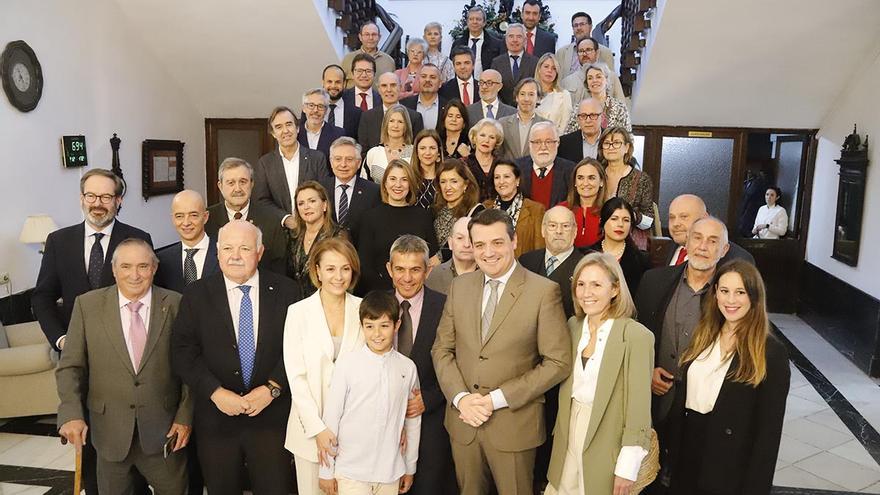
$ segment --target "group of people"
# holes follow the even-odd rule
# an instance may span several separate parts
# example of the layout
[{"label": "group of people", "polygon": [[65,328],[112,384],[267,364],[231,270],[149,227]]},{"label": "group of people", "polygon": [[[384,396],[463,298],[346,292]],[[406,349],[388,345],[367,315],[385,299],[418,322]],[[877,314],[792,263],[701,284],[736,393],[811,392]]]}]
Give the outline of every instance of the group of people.
[{"label": "group of people", "polygon": [[[59,434],[83,450],[85,486],[88,494],[154,493],[269,494],[483,494],[490,493],[629,494],[643,488],[658,494],[762,494],[770,491],[790,378],[786,350],[771,334],[763,282],[750,254],[728,239],[727,229],[696,195],[682,195],[670,202],[668,224],[673,243],[662,266],[652,268],[645,251],[654,219],[652,180],[635,163],[628,114],[604,61],[611,53],[593,37],[590,16],[580,12],[571,18],[576,40],[553,54],[556,38],[538,28],[540,2],[525,0],[522,25],[510,25],[503,42],[483,29],[486,14],[478,7],[468,13],[468,37],[456,41],[448,59],[440,52],[441,26],[429,22],[424,38],[409,41],[409,65],[396,71],[392,59],[378,50],[379,30],[369,22],[359,31],[363,47],[323,71],[323,86],[303,95],[301,114],[283,105],[270,112],[267,129],[279,146],[253,164],[230,156],[218,168],[219,203],[209,206],[198,192],[184,189],[171,202],[171,219],[180,241],[154,251],[149,233],[118,221],[124,183],[109,170],[91,169],[80,180],[80,204],[85,221],[50,234],[31,301],[49,342],[58,350]],[[659,454],[659,474],[647,468]],[[768,218],[756,234],[778,223]]]}]

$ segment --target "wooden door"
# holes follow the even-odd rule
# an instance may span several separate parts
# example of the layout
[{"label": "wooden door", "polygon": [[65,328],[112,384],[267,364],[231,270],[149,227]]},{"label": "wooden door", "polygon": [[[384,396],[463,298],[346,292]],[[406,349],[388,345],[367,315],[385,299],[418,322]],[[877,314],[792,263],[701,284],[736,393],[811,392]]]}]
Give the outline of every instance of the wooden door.
[{"label": "wooden door", "polygon": [[274,146],[274,139],[268,134],[267,119],[263,118],[254,119],[205,119],[206,145],[206,183],[207,201],[209,205],[219,202],[221,198],[217,186],[217,173],[219,165],[225,158],[234,157],[243,159],[254,166],[261,155],[270,151]]}]

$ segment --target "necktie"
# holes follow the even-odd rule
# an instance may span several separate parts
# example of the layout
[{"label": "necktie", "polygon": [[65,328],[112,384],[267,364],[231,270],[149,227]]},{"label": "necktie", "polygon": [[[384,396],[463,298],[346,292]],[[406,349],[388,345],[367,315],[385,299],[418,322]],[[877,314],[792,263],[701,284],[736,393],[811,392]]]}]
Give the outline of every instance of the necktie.
[{"label": "necktie", "polygon": [[466,82],[462,82],[462,103],[466,106],[470,105],[471,101],[468,90],[468,86],[469,82],[465,81]]},{"label": "necktie", "polygon": [[676,258],[675,266],[682,264],[685,260],[687,256],[687,252],[686,248],[682,247],[679,252],[677,259]]},{"label": "necktie", "polygon": [[243,293],[240,307],[238,344],[240,361],[242,370],[241,372],[246,391],[250,389],[250,384],[253,368],[255,356],[255,344],[253,314],[253,309],[251,300],[249,296],[250,286],[243,285],[238,287]]},{"label": "necktie", "polygon": [[547,171],[547,167],[539,167],[539,173],[538,175],[539,179],[544,179],[546,175]]},{"label": "necktie", "polygon": [[349,209],[349,200],[347,194],[347,188],[350,186],[346,184],[342,184],[339,186],[341,189],[340,198],[338,208],[337,223],[341,225],[345,223]]},{"label": "necktie", "polygon": [[532,32],[528,32],[527,35],[527,43],[526,52],[531,55],[535,54],[534,53],[534,42],[533,44],[534,33]]},{"label": "necktie", "polygon": [[551,256],[547,261],[545,269],[545,274],[549,277],[554,270],[556,264],[558,260],[556,256]]},{"label": "necktie", "polygon": [[146,342],[146,330],[144,322],[139,312],[143,304],[139,301],[132,301],[125,305],[131,313],[129,329],[129,338],[131,346],[132,358],[135,373],[139,370]]},{"label": "necktie", "polygon": [[482,320],[481,339],[484,344],[488,336],[491,324],[497,304],[498,296],[498,288],[501,282],[497,280],[489,280],[488,283],[490,286],[490,292],[485,309],[482,316]]},{"label": "necktie", "polygon": [[333,103],[329,103],[329,112],[327,122],[331,125],[335,126],[336,125],[335,120],[335,109],[337,108],[337,104]]},{"label": "necktie", "polygon": [[105,234],[101,233],[93,233],[94,242],[91,248],[89,260],[88,274],[88,278],[91,288],[95,289],[101,286],[102,271],[105,257],[103,248],[101,241]]},{"label": "necktie", "polygon": [[513,64],[512,69],[513,79],[518,81],[519,79],[519,69],[520,69],[518,60],[519,56],[517,55],[512,55],[511,57],[513,60]]},{"label": "necktie", "polygon": [[493,106],[492,104],[488,104],[487,106],[487,110],[486,114],[488,118],[494,119],[495,117],[493,110]]},{"label": "necktie", "polygon": [[479,42],[479,38],[471,38],[472,43],[471,47],[471,51],[473,55],[474,59],[476,59],[477,43]]},{"label": "necktie", "polygon": [[240,220],[242,217],[243,216],[241,212],[239,211],[238,211],[234,213],[233,218],[235,220]]},{"label": "necktie", "polygon": [[195,263],[194,258],[195,253],[200,249],[196,248],[185,248],[186,256],[184,263],[184,281],[186,286],[193,282],[197,280],[197,271]]},{"label": "necktie", "polygon": [[408,357],[411,353],[413,345],[413,334],[412,321],[410,311],[411,303],[407,300],[400,303],[401,315],[401,323],[398,335],[398,351],[402,354]]},{"label": "necktie", "polygon": [[360,109],[365,112],[368,110],[367,98],[367,94],[365,93],[360,93],[361,99],[360,105]]}]

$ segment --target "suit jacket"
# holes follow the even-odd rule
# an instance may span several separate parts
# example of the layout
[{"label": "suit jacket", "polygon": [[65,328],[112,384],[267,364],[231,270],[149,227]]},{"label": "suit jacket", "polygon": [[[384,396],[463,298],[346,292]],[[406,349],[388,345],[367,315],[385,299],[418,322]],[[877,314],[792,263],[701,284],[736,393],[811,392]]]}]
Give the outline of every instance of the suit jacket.
[{"label": "suit jacket", "polygon": [[534,77],[537,66],[538,57],[528,54],[524,51],[519,62],[519,78],[514,78],[512,72],[509,55],[508,51],[504,51],[491,61],[491,68],[496,70],[501,74],[503,87],[499,93],[499,98],[508,105],[515,106],[513,91],[517,83],[524,78]]},{"label": "suit jacket", "polygon": [[[314,437],[326,428],[322,419],[324,398],[329,392],[331,377],[335,367],[334,346],[320,297],[321,292],[317,291],[310,296],[288,307],[284,328],[283,351],[285,369],[292,396],[292,404],[287,421],[285,449],[312,462],[318,463],[316,443]],[[361,299],[346,293],[343,338],[337,361],[347,353],[362,347],[365,341],[360,327],[359,310]]]},{"label": "suit jacket", "polygon": [[[47,238],[38,277],[31,298],[32,308],[49,343],[54,347],[58,339],[67,333],[68,328],[76,297],[91,290],[85,265],[85,229],[84,222],[52,232]],[[153,245],[149,233],[123,223],[117,219],[114,224],[107,250],[101,276],[101,287],[106,287],[115,283],[112,271],[111,260],[116,247],[122,240],[129,238],[140,238]],[[63,299],[61,306],[56,303],[59,298]]]},{"label": "suit jacket", "polygon": [[[359,222],[364,212],[380,204],[381,200],[379,185],[369,180],[357,176],[352,190],[347,191],[349,198],[349,209],[345,221],[342,225],[348,230],[353,243],[357,246],[357,240],[355,237],[358,231]],[[335,175],[322,180],[321,183],[327,191],[333,220],[338,223],[335,187]]]},{"label": "suit jacket", "polygon": [[469,444],[475,440],[477,430],[458,419],[459,413],[451,405],[455,396],[462,392],[486,394],[500,388],[509,406],[494,412],[491,419],[481,427],[494,448],[502,451],[513,452],[535,448],[545,442],[544,393],[567,376],[571,369],[570,337],[566,332],[558,285],[516,265],[500,297],[485,342],[481,340],[481,309],[484,275],[479,272],[460,275],[453,280],[439,325],[432,355],[440,385],[450,405],[446,409],[445,424],[452,440],[460,444]]},{"label": "suit jacket", "polygon": [[445,296],[448,292],[450,286],[455,275],[453,272],[452,259],[451,259],[436,266],[432,269],[425,282],[426,287]]},{"label": "suit jacket", "polygon": [[[557,50],[556,55],[560,67],[559,78],[560,81],[570,74],[573,60],[577,55],[574,43],[570,43]],[[614,53],[607,47],[600,44],[597,62],[603,63],[613,71],[614,66]]]},{"label": "suit jacket", "polygon": [[[280,222],[270,210],[252,201],[249,205],[246,220],[251,222],[263,232],[263,243],[265,250],[259,264],[260,268],[272,271],[282,275],[286,274],[287,246],[288,237],[286,229],[282,227]],[[219,239],[219,229],[230,222],[223,200],[208,208],[209,218],[205,226],[206,233],[213,239]]]},{"label": "suit jacket", "polygon": [[[471,104],[467,108],[469,121],[472,126],[485,117],[482,102],[480,101]],[[516,108],[505,104],[496,98],[496,100],[493,104],[493,112],[496,120],[516,113]]]},{"label": "suit jacket", "polygon": [[[553,168],[553,182],[551,188],[551,192],[550,207],[554,206],[566,200],[571,180],[572,172],[575,166],[573,162],[557,156]],[[527,197],[531,197],[531,184],[533,169],[533,162],[531,156],[525,156],[515,161],[520,168],[521,174],[521,189]]]},{"label": "suit jacket", "polygon": [[[263,206],[272,212],[279,223],[285,215],[292,213],[291,196],[280,153],[278,147],[262,156],[254,167],[254,184],[252,194],[252,201]],[[319,152],[299,145],[299,172],[297,186],[309,180],[319,180],[331,173],[325,156]]]},{"label": "suit jacket", "polygon": [[[482,66],[482,70],[486,70],[490,68],[493,60],[499,55],[505,51],[505,45],[503,40],[493,35],[489,32],[484,30],[484,39],[481,47],[480,56]],[[470,34],[465,32],[465,35],[454,40],[452,47],[461,46],[471,47]]]},{"label": "suit jacket", "polygon": [[[733,381],[725,377],[707,425],[704,438],[705,446],[701,451],[703,460],[698,487],[711,493],[730,494],[768,495],[770,491],[775,470],[790,382],[790,370],[787,349],[772,335],[767,337],[766,354],[767,377],[757,387]],[[676,475],[682,455],[682,440],[689,363],[682,368],[683,383],[678,389],[669,417],[670,429],[663,448],[668,448],[668,464],[672,471],[672,487],[676,487]],[[730,371],[737,369],[739,362],[738,355],[733,355]],[[722,450],[717,445],[725,445]]]},{"label": "suit jacket", "polygon": [[[385,113],[383,105],[380,101],[378,106],[362,114],[359,125],[358,134],[358,141],[365,151],[381,144],[381,128]],[[407,108],[408,113],[412,127],[413,137],[424,128],[423,120],[420,113],[412,109]]]},{"label": "suit jacket", "polygon": [[[755,266],[754,256],[745,249],[734,242],[730,241],[728,251],[722,259],[718,263],[718,267],[734,259],[741,259],[749,262]],[[668,252],[664,255],[665,259],[665,266],[669,266],[672,261],[672,258],[677,249],[678,245],[670,242]]]},{"label": "suit jacket", "polygon": [[[460,101],[463,101],[457,77],[454,77],[442,85],[439,91],[439,94],[448,100],[456,99]],[[472,90],[473,98],[471,98],[471,104],[480,101],[479,87],[478,87],[476,78],[471,77],[469,86]]]},{"label": "suit jacket", "polygon": [[[194,397],[195,425],[198,435],[222,436],[231,431],[241,432],[245,428],[277,429],[282,436],[290,407],[290,394],[282,356],[285,309],[300,298],[299,290],[292,280],[269,271],[259,270],[259,305],[258,338],[250,388],[246,386],[242,377],[236,338],[223,275],[219,273],[192,283],[185,289],[177,317],[174,322],[172,336],[172,366],[174,371],[189,387]],[[266,384],[270,379],[282,386],[281,396],[275,399],[257,416],[252,418],[246,415],[228,416],[220,411],[209,398],[219,386],[242,395],[254,388]]]},{"label": "suit jacket", "polygon": [[[182,261],[183,251],[182,243],[178,242],[155,251],[159,261],[159,266],[154,279],[154,284],[169,290],[182,293],[185,286]],[[215,238],[208,238],[208,248],[200,279],[208,277],[220,271]]]},{"label": "suit jacket", "polygon": [[[562,302],[565,314],[568,319],[575,315],[572,292],[572,278],[574,270],[583,255],[577,248],[572,253],[563,263],[559,264],[547,278],[555,282],[559,285],[562,296]],[[545,260],[546,249],[538,249],[525,253],[519,257],[519,262],[527,269],[539,275],[544,276],[546,271]]]},{"label": "suit jacket", "polygon": [[583,134],[580,129],[578,129],[570,133],[561,136],[558,151],[558,155],[576,164],[584,159],[583,152],[583,145],[584,141]]},{"label": "suit jacket", "polygon": [[660,344],[665,313],[676,287],[685,271],[687,263],[676,266],[667,266],[655,268],[646,271],[643,275],[634,299],[639,321],[654,334],[655,344]]},{"label": "suit jacket", "polygon": [[[359,98],[356,98],[356,88],[348,88],[342,92],[342,96],[341,97],[345,103],[345,108],[356,108],[359,112],[363,113],[359,106],[360,102]],[[372,108],[381,107],[382,103],[381,96],[376,89],[372,89]],[[356,136],[350,136],[355,138]]]},{"label": "suit jacket", "polygon": [[58,391],[60,399],[57,421],[59,427],[68,421],[81,419],[89,422],[89,440],[106,460],[117,462],[124,460],[129,452],[136,426],[141,448],[145,454],[154,455],[162,453],[167,433],[173,423],[190,425],[193,417],[193,405],[188,390],[170,368],[171,327],[178,310],[180,294],[153,286],[152,291],[147,339],[139,369],[134,370],[126,344],[120,314],[118,287],[113,285],[89,292],[77,298],[64,348],[56,374]]},{"label": "suit jacket", "polygon": [[[650,406],[651,396],[650,385],[654,359],[652,334],[633,319],[623,318],[614,320],[601,360],[595,396],[590,415],[582,458],[584,493],[613,493],[614,473],[618,455],[622,446],[640,446],[646,450],[650,448],[651,428]],[[569,446],[569,430],[571,415],[571,399],[573,379],[570,375],[560,387],[559,409],[554,430],[554,439],[548,475],[549,483],[559,487],[563,466]],[[571,318],[568,323],[572,341],[572,352],[576,354],[583,327],[583,318]],[[575,356],[576,365],[580,365],[580,356]]]},{"label": "suit jacket", "polygon": [[[536,27],[534,31],[535,35],[533,55],[537,58],[539,58],[546,53],[555,53],[558,35],[547,31],[538,27]],[[524,45],[527,43],[527,40]]]},{"label": "suit jacket", "polygon": [[[519,115],[515,112],[512,114],[498,119],[503,128],[504,139],[501,149],[502,157],[509,160],[515,160],[529,155],[529,150],[528,142],[521,142],[519,131]],[[549,120],[535,114],[532,124],[545,121]]]},{"label": "suit jacket", "polygon": [[342,128],[345,136],[351,137],[355,139],[357,138],[357,131],[362,110],[358,107],[353,104],[354,93],[347,101],[344,97],[344,91],[340,96],[340,101],[343,105],[343,121],[341,127],[337,121],[335,125]]},{"label": "suit jacket", "polygon": [[[345,130],[337,126],[332,126],[324,121],[318,140],[317,146],[314,150],[321,152],[329,164],[329,149],[331,144],[338,138],[346,135]],[[297,138],[298,142],[302,145],[302,148],[309,148],[308,138],[306,132],[305,124],[300,126]]]}]

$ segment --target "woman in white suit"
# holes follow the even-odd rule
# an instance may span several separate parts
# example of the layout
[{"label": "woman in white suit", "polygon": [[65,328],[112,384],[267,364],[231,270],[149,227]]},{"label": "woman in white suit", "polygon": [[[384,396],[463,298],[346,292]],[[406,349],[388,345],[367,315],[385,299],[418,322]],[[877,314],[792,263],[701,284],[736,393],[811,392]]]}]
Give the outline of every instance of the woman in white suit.
[{"label": "woman in white suit", "polygon": [[347,240],[338,237],[322,239],[313,247],[309,264],[309,274],[312,282],[318,289],[313,295],[290,306],[286,317],[283,346],[283,358],[292,395],[292,404],[286,432],[285,446],[294,456],[299,495],[322,495],[318,482],[319,465],[329,459],[336,444],[336,437],[322,422],[323,401],[328,391],[336,361],[347,353],[364,345],[364,338],[360,328],[358,311],[361,299],[347,293],[356,283],[361,268],[355,248]]}]

